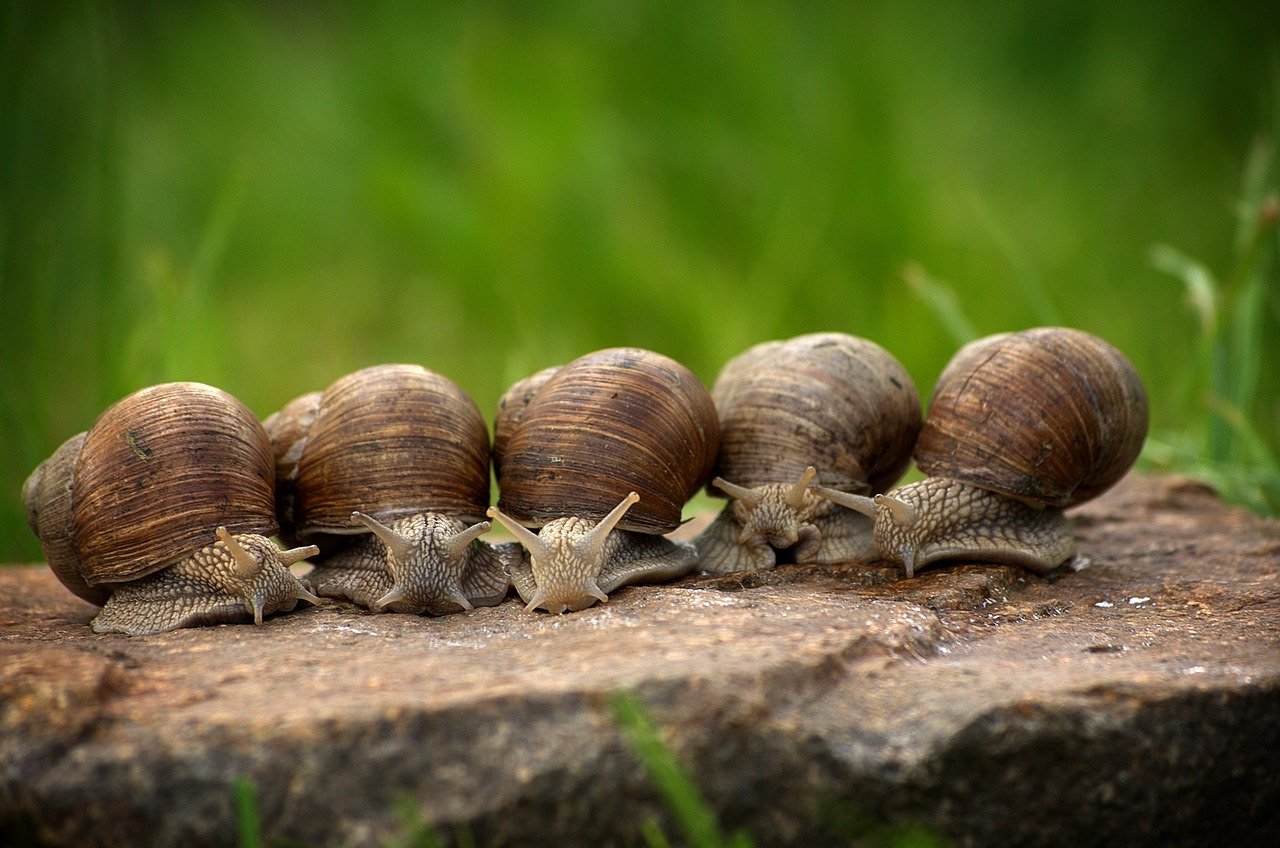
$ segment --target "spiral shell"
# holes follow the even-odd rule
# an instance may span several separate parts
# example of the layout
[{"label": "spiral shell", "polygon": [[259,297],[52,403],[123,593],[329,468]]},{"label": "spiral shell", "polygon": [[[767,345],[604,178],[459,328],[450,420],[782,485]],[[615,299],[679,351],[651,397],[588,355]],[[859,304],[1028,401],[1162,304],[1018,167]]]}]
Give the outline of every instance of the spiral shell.
[{"label": "spiral shell", "polygon": [[127,396],[103,412],[88,432],[72,438],[31,474],[22,491],[29,522],[39,537],[53,571],[72,592],[94,603],[103,604],[113,584],[151,574],[213,541],[214,528],[224,526],[233,533],[274,534],[274,467],[269,443],[260,423],[242,403],[224,391],[198,383],[181,382],[152,386]]},{"label": "spiral shell", "polygon": [[909,374],[889,352],[869,340],[829,331],[758,344],[726,363],[712,390],[721,425],[721,441],[715,474],[746,488],[797,480],[810,464],[817,469],[817,483],[849,492],[883,491],[906,471],[921,422],[920,400]]},{"label": "spiral shell", "polygon": [[495,468],[501,466],[507,443],[515,430],[530,402],[546,382],[560,370],[560,366],[551,366],[518,381],[508,388],[499,400],[496,416],[492,452],[492,457]]},{"label": "spiral shell", "polygon": [[914,456],[924,474],[951,478],[1018,499],[1033,507],[1067,508],[1084,502],[1107,490],[1129,470],[1140,452],[1148,427],[1148,400],[1140,378],[1123,354],[1106,342],[1081,330],[1048,327],[981,338],[960,349],[939,378]]},{"label": "spiral shell", "polygon": [[683,504],[707,481],[714,460],[720,435],[714,403],[696,376],[681,364],[660,354],[638,348],[614,348],[588,354],[562,367],[530,378],[542,385],[518,384],[505,395],[495,426],[502,448],[496,459],[501,511],[534,528],[567,516],[599,521],[633,490],[641,497],[617,527],[647,533],[666,533],[679,525]]},{"label": "spiral shell", "polygon": [[387,523],[426,510],[472,522],[482,520],[489,501],[489,440],[486,422],[472,399],[452,381],[419,365],[397,364],[368,367],[340,378],[322,393],[301,396],[265,422],[279,463],[281,511],[294,533],[305,539],[317,534],[350,534],[366,532],[364,527],[352,523],[352,512],[358,510]]},{"label": "spiral shell", "polygon": [[28,477],[23,487],[22,496],[29,526],[40,540],[48,564],[62,584],[79,597],[99,606],[105,604],[111,593],[110,587],[89,585],[81,573],[80,561],[71,536],[71,510],[75,463],[83,447],[87,432],[81,432],[66,441]]}]

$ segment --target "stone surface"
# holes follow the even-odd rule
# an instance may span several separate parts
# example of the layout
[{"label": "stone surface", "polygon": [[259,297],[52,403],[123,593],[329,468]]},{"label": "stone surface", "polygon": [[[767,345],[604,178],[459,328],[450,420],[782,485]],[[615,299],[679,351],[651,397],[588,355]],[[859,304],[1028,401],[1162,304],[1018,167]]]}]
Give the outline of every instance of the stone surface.
[{"label": "stone surface", "polygon": [[905,581],[884,567],[794,567],[619,590],[607,604],[562,617],[525,612],[517,601],[440,618],[371,613],[339,603],[274,617],[263,626],[223,625],[136,639],[90,632],[93,608],[63,590],[44,567],[0,568],[0,844],[83,845],[235,845],[234,783],[243,776],[256,787],[266,837],[286,844],[363,846],[404,835],[406,805],[448,837],[462,829],[479,844],[641,844],[640,823],[670,816],[610,716],[610,692],[634,691],[728,828],[745,827],[760,844],[850,844],[868,821],[917,821],[958,845],[1265,845],[1280,828],[1280,525],[1222,505],[1203,487],[1175,478],[1133,478],[1073,515],[1086,565],[1040,578],[1013,567],[938,567]]}]

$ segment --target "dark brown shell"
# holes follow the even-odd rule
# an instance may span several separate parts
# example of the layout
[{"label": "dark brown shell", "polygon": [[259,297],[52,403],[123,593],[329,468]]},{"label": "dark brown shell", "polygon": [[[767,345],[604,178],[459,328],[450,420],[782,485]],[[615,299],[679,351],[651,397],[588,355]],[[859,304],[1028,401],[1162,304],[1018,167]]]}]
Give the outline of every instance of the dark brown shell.
[{"label": "dark brown shell", "polygon": [[558,371],[560,366],[553,366],[542,370],[513,384],[499,399],[495,422],[492,456],[495,467],[501,465],[507,443],[532,399],[547,381]]},{"label": "dark brown shell", "polygon": [[71,488],[70,538],[81,562],[81,576],[89,586],[128,580],[147,575],[214,541],[214,530],[221,525],[234,533],[274,533],[277,528],[274,513],[274,467],[269,443],[260,423],[244,404],[222,390],[196,383],[168,383],[140,390],[109,407],[89,430],[74,466]]},{"label": "dark brown shell", "polygon": [[88,432],[82,432],[69,439],[33,471],[24,484],[22,494],[28,524],[40,540],[48,565],[63,585],[79,597],[100,606],[106,603],[111,593],[110,587],[90,586],[82,576],[80,559],[71,538],[72,485],[76,463]]},{"label": "dark brown shell", "polygon": [[276,472],[276,510],[283,530],[291,536],[295,525],[294,505],[298,464],[322,397],[322,392],[316,391],[301,396],[289,402],[286,406],[263,421],[263,425],[272,446]]},{"label": "dark brown shell", "polygon": [[[432,511],[474,522],[482,519],[489,502],[489,437],[486,422],[472,399],[452,381],[419,365],[376,365],[342,377],[323,392],[301,449],[297,452],[298,433],[294,425],[272,427],[291,440],[297,455],[293,511],[299,538],[319,533],[348,534],[366,532],[351,520],[352,511],[359,510],[386,522],[417,512]],[[277,444],[277,455],[290,454]]]},{"label": "dark brown shell", "polygon": [[815,466],[819,484],[853,493],[884,492],[906,471],[921,423],[921,406],[914,383],[902,365],[887,351],[872,341],[840,333],[818,333],[758,344],[726,363],[712,390],[721,423],[721,445],[714,473],[734,484],[747,487],[794,482],[809,465]]},{"label": "dark brown shell", "polygon": [[641,499],[627,513],[619,528],[661,534],[679,525],[683,505],[709,477],[718,444],[718,427],[714,404],[697,377],[684,366],[663,355],[637,348],[615,348],[588,354],[553,372],[527,401],[505,407],[522,409],[514,425],[498,420],[495,429],[509,433],[497,470],[502,510],[527,526],[538,527],[556,518],[572,516],[593,520],[602,518],[633,490]]},{"label": "dark brown shell", "polygon": [[940,376],[916,450],[916,462],[925,474],[948,477],[1011,496],[1034,506],[1069,507],[1091,499],[1112,486],[1129,470],[1140,452],[1148,427],[1147,396],[1141,380],[1125,356],[1105,341],[1079,330],[1051,327],[986,337],[963,347]]}]

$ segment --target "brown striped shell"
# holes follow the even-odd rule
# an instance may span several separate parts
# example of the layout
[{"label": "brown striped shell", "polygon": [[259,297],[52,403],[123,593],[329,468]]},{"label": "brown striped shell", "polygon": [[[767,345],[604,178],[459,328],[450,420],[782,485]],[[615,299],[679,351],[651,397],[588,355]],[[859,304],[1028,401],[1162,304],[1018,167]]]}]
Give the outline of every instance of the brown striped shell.
[{"label": "brown striped shell", "polygon": [[296,522],[294,513],[297,469],[302,450],[306,443],[306,437],[314,421],[323,392],[315,391],[296,398],[262,422],[271,442],[276,470],[276,511],[284,533],[292,538]]},{"label": "brown striped shell", "polygon": [[939,378],[915,452],[918,467],[927,475],[948,477],[1015,498],[1033,506],[1065,508],[1090,500],[1113,485],[1129,470],[1140,452],[1148,428],[1148,404],[1142,381],[1125,356],[1107,342],[1080,330],[1048,327],[981,338],[960,349]]},{"label": "brown striped shell", "polygon": [[435,512],[473,522],[482,520],[489,501],[489,438],[486,422],[472,399],[452,381],[419,365],[395,364],[367,367],[338,379],[322,393],[300,396],[265,422],[277,461],[282,514],[298,537],[306,539],[317,534],[351,534],[368,532],[362,525],[352,523],[352,512],[358,510],[386,523],[419,512]]},{"label": "brown striped shell", "polygon": [[496,414],[492,454],[494,466],[500,467],[507,443],[532,399],[546,382],[559,370],[561,366],[552,366],[520,380],[509,387],[499,400]]},{"label": "brown striped shell", "polygon": [[633,490],[641,496],[618,526],[623,529],[651,533],[666,533],[680,524],[682,505],[708,480],[719,442],[715,405],[697,377],[680,363],[660,354],[637,348],[613,348],[589,354],[557,369],[545,371],[514,385],[503,398],[495,425],[502,447],[495,460],[501,498],[500,509],[528,527],[539,527],[557,518],[572,516],[599,521]]},{"label": "brown striped shell", "polygon": [[726,363],[712,390],[721,423],[721,444],[714,474],[746,488],[796,481],[810,464],[816,468],[818,484],[854,493],[885,491],[906,471],[921,422],[920,398],[908,373],[892,355],[872,341],[840,333],[826,332],[758,344]]},{"label": "brown striped shell", "polygon": [[214,541],[214,529],[222,525],[232,532],[270,534],[277,530],[273,506],[274,470],[268,438],[256,418],[241,402],[220,389],[196,383],[166,383],[137,391],[105,410],[89,430],[67,441],[29,477],[22,490],[28,521],[40,539],[50,566],[62,582],[77,595],[96,604],[104,604],[113,584],[145,576]]}]

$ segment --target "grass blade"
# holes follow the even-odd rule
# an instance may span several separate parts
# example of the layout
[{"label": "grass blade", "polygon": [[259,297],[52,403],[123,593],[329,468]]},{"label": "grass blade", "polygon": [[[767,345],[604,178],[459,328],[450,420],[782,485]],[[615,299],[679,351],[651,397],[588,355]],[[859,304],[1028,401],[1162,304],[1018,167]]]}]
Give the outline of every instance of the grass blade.
[{"label": "grass blade", "polygon": [[641,834],[649,848],[671,848],[670,842],[655,819],[646,819],[640,823],[640,830]]},{"label": "grass blade", "polygon": [[426,820],[412,797],[404,796],[397,802],[397,812],[403,828],[403,834],[394,840],[385,843],[385,848],[442,848],[442,841],[434,829]]},{"label": "grass blade", "polygon": [[[720,848],[731,845],[749,848],[751,841],[744,833],[735,833],[730,841],[725,838],[709,805],[695,784],[667,746],[663,743],[640,701],[631,693],[619,692],[611,699],[614,716],[685,835],[686,843],[693,848]],[[651,846],[664,844],[650,841]]]},{"label": "grass blade", "polygon": [[974,192],[968,197],[978,220],[1012,267],[1016,279],[1028,304],[1039,323],[1046,326],[1057,326],[1063,323],[1061,317],[1053,304],[1043,280],[1025,254],[1018,246],[1010,231],[996,216],[990,207],[978,193]]},{"label": "grass blade", "polygon": [[234,795],[240,848],[263,848],[262,829],[255,789],[247,777],[237,777],[234,786]]},{"label": "grass blade", "polygon": [[1203,337],[1211,337],[1216,333],[1218,320],[1219,286],[1212,272],[1203,265],[1168,244],[1157,244],[1151,248],[1150,259],[1153,266],[1181,280],[1185,288],[1187,301],[1198,319]]},{"label": "grass blade", "polygon": [[948,331],[957,345],[961,346],[977,338],[979,334],[974,325],[965,314],[955,290],[948,284],[929,275],[922,266],[916,263],[909,263],[902,271],[904,281],[916,296],[929,306],[938,320]]}]

